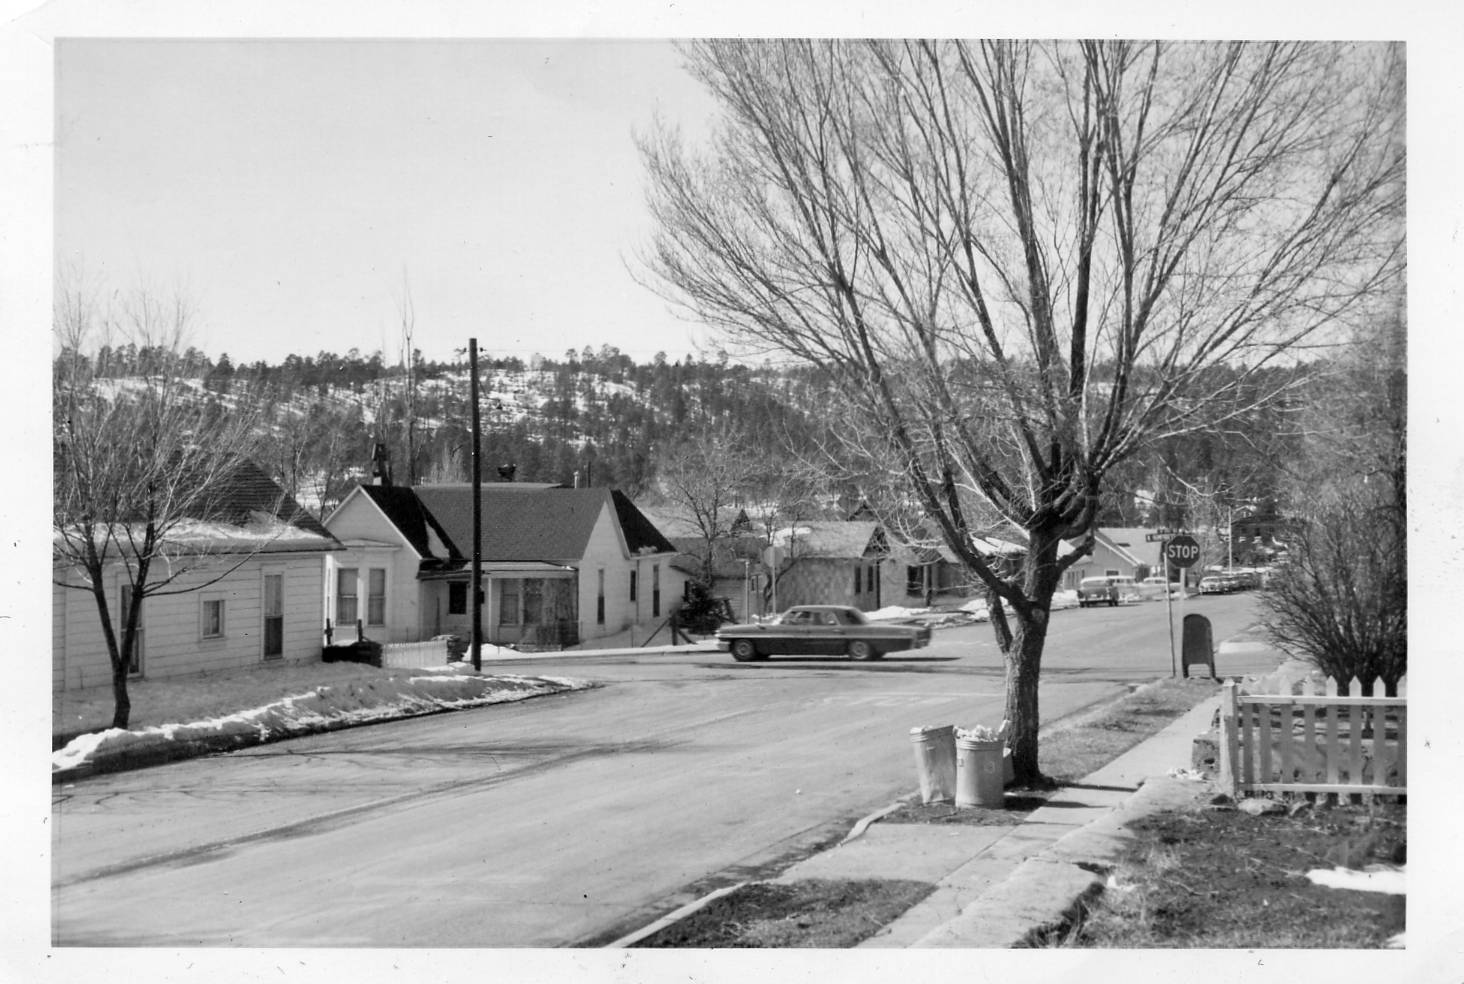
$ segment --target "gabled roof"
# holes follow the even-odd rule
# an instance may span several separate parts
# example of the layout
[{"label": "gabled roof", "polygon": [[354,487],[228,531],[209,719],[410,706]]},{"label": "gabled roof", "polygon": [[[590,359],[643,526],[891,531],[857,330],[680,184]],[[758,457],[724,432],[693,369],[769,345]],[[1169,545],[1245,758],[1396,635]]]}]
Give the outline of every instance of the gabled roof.
[{"label": "gabled roof", "polygon": [[[601,487],[576,489],[556,485],[500,482],[481,486],[482,517],[481,550],[485,562],[528,561],[571,562],[583,558],[598,517],[608,505],[619,525],[629,553],[672,553],[676,550],[622,493]],[[361,486],[421,556],[430,557],[429,531],[439,537],[451,554],[450,560],[468,560],[472,553],[472,486],[466,483],[407,487]]]},{"label": "gabled roof", "polygon": [[611,494],[628,549],[631,554],[675,552],[676,548],[662,533],[653,522],[641,512],[628,497],[618,490],[612,490]]},{"label": "gabled roof", "polygon": [[[170,520],[163,539],[175,548],[222,553],[264,553],[330,551],[342,548],[340,542],[312,515],[250,459],[240,459],[209,484],[207,492],[194,499],[187,513]],[[141,520],[114,524],[111,536],[126,537],[125,529],[140,526]],[[57,532],[56,537],[65,539],[71,535]]]},{"label": "gabled roof", "polygon": [[253,461],[245,459],[241,461],[224,483],[222,490],[216,499],[213,515],[198,518],[227,522],[242,526],[258,520],[260,514],[268,515],[299,530],[334,541],[334,537],[317,519],[288,494]]},{"label": "gabled roof", "polygon": [[857,559],[889,553],[888,545],[879,522],[870,520],[851,520],[847,521],[806,521],[779,533],[779,545],[786,547],[792,542],[791,553],[796,557],[826,559]]},{"label": "gabled roof", "polygon": [[[375,503],[421,557],[431,557],[437,552],[432,549],[429,529],[447,548],[451,557],[465,556],[445,530],[425,508],[413,488],[393,486],[361,485],[360,490]],[[470,553],[471,529],[469,524],[467,541],[464,545]]]},{"label": "gabled roof", "polygon": [[1133,566],[1157,564],[1161,544],[1157,541],[1147,541],[1147,536],[1154,531],[1153,528],[1135,528],[1101,527],[1096,530],[1097,538]]}]

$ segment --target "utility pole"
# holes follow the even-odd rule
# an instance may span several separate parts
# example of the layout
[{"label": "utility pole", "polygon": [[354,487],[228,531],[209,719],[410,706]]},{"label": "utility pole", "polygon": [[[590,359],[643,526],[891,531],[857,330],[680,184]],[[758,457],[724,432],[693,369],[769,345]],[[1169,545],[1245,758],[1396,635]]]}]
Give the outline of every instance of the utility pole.
[{"label": "utility pole", "polygon": [[470,577],[471,611],[471,659],[475,672],[481,672],[482,623],[481,618],[482,601],[481,578],[481,497],[479,392],[476,338],[469,338],[469,347],[472,438],[471,458],[472,466],[472,567]]}]

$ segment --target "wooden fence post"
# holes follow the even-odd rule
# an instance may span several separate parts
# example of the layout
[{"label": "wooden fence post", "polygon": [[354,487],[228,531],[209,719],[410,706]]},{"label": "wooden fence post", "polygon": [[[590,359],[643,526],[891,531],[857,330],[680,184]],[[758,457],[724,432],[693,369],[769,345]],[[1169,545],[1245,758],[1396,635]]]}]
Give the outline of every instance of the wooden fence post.
[{"label": "wooden fence post", "polygon": [[1220,746],[1222,784],[1227,786],[1232,797],[1238,798],[1240,785],[1239,780],[1238,756],[1240,748],[1238,734],[1238,684],[1234,681],[1229,681],[1222,687],[1221,716],[1222,732]]}]

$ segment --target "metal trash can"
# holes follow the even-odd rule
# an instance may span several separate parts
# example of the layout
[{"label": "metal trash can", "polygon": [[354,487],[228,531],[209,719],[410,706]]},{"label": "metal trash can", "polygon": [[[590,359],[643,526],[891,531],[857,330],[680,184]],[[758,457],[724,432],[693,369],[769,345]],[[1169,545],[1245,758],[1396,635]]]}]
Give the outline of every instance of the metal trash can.
[{"label": "metal trash can", "polygon": [[922,803],[954,800],[957,773],[954,725],[933,727],[914,727],[910,732],[916,760]]},{"label": "metal trash can", "polygon": [[1004,740],[989,741],[963,738],[957,738],[955,742],[957,757],[957,771],[955,805],[959,807],[979,806],[1001,808],[1004,804],[1005,766],[1004,759]]}]

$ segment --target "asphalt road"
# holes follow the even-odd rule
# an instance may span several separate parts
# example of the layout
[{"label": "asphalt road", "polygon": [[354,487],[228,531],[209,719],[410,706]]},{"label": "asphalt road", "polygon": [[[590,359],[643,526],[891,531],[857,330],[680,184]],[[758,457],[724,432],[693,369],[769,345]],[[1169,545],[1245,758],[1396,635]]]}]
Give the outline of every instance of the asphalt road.
[{"label": "asphalt road", "polygon": [[[559,946],[606,942],[713,887],[774,870],[842,834],[853,820],[911,791],[917,782],[907,730],[920,724],[996,724],[1001,717],[1003,668],[988,625],[938,631],[932,647],[872,663],[788,657],[743,665],[716,654],[569,656],[502,664],[505,672],[574,676],[601,682],[599,689],[314,736],[222,756],[85,780],[56,789],[53,808],[53,940],[60,946]],[[1131,685],[1171,673],[1163,603],[1055,612],[1043,669],[1042,714],[1050,722],[1121,694]],[[1253,622],[1251,597],[1237,594],[1176,604],[1175,618],[1194,610],[1211,618],[1217,643]]]}]

